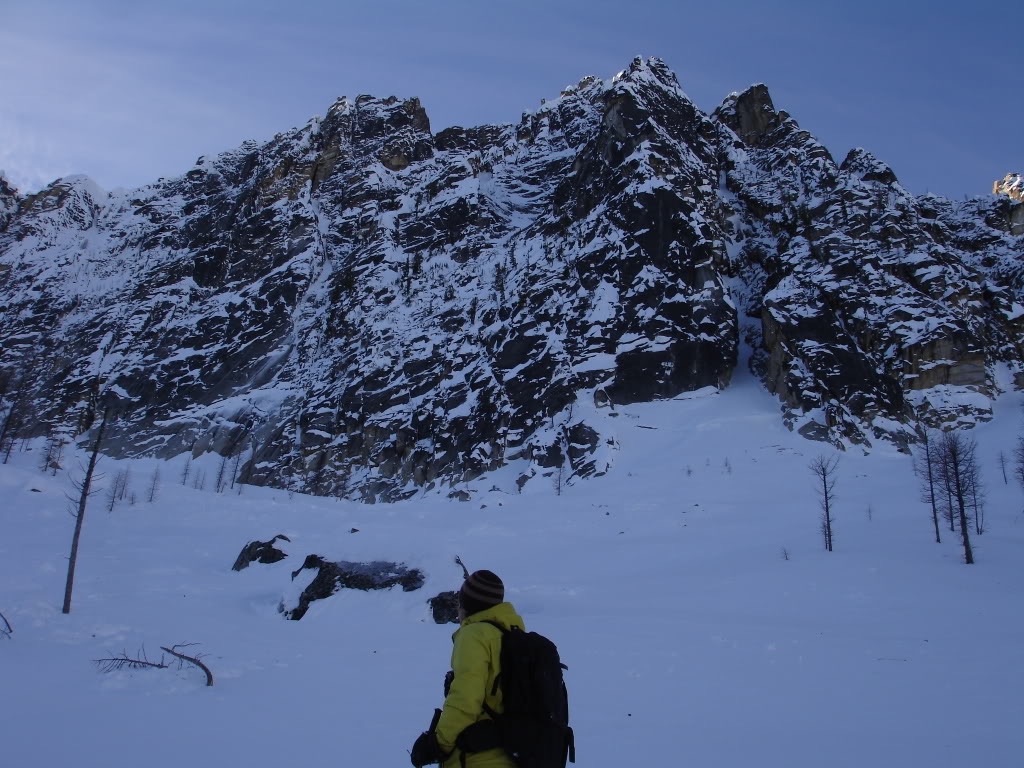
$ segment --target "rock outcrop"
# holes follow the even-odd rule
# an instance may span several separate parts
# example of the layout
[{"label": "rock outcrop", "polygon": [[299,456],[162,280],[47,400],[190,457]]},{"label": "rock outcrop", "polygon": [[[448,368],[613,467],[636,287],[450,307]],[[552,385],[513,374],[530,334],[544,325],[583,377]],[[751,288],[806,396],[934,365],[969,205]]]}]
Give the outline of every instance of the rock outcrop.
[{"label": "rock outcrop", "polygon": [[1010,173],[1001,180],[994,182],[993,187],[993,194],[998,194],[1006,195],[1017,201],[1024,201],[1024,177],[1017,173]]},{"label": "rock outcrop", "polygon": [[1007,212],[1007,217],[1011,234],[1018,236],[1024,235],[1024,176],[1017,173],[1011,173],[999,181],[993,183],[993,195],[1004,195],[1020,204],[1010,206]]}]

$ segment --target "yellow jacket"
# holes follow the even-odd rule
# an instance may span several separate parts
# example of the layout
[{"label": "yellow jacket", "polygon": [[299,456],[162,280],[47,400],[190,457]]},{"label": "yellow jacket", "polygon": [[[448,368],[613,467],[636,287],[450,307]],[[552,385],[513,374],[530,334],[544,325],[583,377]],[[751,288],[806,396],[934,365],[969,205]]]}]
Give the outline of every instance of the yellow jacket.
[{"label": "yellow jacket", "polygon": [[[444,764],[446,768],[460,767],[461,752],[455,748],[455,741],[464,728],[488,717],[484,710],[484,703],[497,714],[503,711],[500,689],[493,694],[495,680],[500,672],[500,652],[503,634],[499,629],[484,622],[494,621],[508,629],[516,625],[525,630],[524,622],[510,603],[505,602],[467,617],[453,636],[453,648],[451,665],[454,675],[436,730],[437,743],[444,752],[452,752],[449,758]],[[515,764],[502,748],[466,754],[466,768],[515,768]]]}]

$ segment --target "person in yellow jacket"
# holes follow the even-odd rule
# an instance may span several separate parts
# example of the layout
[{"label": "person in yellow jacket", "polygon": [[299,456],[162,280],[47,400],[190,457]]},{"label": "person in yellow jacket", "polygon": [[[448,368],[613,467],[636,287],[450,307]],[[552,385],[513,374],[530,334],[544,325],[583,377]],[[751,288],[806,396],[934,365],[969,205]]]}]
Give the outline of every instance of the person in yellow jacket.
[{"label": "person in yellow jacket", "polygon": [[501,692],[495,682],[500,672],[500,655],[503,631],[486,622],[493,621],[508,629],[515,627],[525,630],[524,622],[511,604],[504,601],[504,586],[500,578],[489,570],[481,570],[468,575],[459,592],[459,609],[460,627],[453,635],[450,681],[446,686],[445,701],[433,733],[424,733],[413,747],[412,756],[413,765],[420,766],[435,762],[441,763],[446,768],[516,768],[514,760],[500,747],[465,753],[455,745],[460,735],[468,726],[489,718],[486,709],[499,714],[503,712]]}]

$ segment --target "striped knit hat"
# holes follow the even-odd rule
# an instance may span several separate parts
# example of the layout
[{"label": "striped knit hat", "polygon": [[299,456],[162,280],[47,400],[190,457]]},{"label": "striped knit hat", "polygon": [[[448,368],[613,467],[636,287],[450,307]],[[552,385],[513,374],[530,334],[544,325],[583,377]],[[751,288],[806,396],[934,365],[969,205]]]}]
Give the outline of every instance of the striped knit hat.
[{"label": "striped knit hat", "polygon": [[467,616],[504,602],[504,586],[500,578],[489,570],[478,570],[471,574],[464,580],[459,593],[460,601]]}]

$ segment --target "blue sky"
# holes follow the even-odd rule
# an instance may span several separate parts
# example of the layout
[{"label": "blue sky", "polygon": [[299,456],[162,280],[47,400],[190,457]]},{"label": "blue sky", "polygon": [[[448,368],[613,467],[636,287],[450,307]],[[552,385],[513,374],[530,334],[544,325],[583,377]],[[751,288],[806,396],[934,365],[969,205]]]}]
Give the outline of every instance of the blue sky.
[{"label": "blue sky", "polygon": [[186,172],[199,155],[215,153],[301,125],[344,95],[419,96],[436,131],[448,126],[511,122],[587,74],[608,78],[638,55],[664,58],[697,106],[709,112],[728,94],[756,82],[766,82],[776,103],[827,146],[839,162],[853,146],[864,146],[891,165],[909,191],[958,197],[989,193],[993,181],[1011,171],[1024,171],[1020,126],[1024,123],[1024,69],[1021,64],[1024,6],[980,0],[971,4],[890,0],[754,2],[520,0],[346,1],[181,0],[173,3],[112,0],[0,0],[0,170],[26,192],[65,174],[86,173],[104,187],[133,186]]}]

